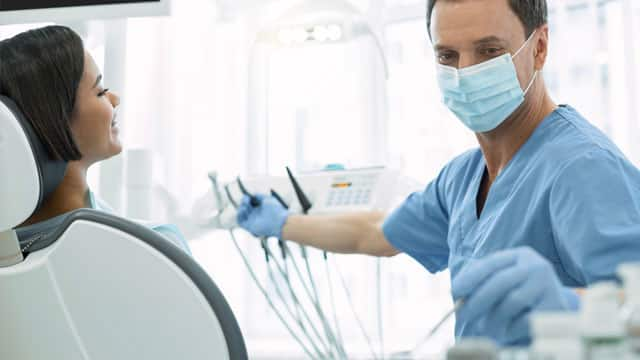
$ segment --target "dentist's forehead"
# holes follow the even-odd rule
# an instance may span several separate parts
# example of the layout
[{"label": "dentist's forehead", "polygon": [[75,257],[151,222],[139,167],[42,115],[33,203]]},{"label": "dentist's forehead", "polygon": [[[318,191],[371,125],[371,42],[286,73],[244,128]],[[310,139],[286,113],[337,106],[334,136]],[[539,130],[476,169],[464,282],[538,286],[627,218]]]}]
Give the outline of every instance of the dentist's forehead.
[{"label": "dentist's forehead", "polygon": [[509,6],[508,0],[438,0],[433,10],[430,29],[434,47],[443,47],[458,48],[492,40],[504,42],[506,44],[517,44],[524,41],[525,31],[524,26],[518,17]]}]

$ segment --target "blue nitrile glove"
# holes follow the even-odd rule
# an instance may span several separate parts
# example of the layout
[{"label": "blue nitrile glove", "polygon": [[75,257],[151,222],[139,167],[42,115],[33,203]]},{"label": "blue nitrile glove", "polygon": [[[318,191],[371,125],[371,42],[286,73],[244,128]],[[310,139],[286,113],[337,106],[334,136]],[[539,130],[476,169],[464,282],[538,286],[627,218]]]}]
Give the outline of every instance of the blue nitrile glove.
[{"label": "blue nitrile glove", "polygon": [[282,229],[289,215],[288,210],[281,205],[273,196],[257,195],[256,196],[260,202],[260,206],[252,207],[249,196],[244,197],[238,209],[237,217],[237,221],[240,226],[257,237],[274,237],[281,238],[282,233]]},{"label": "blue nitrile glove", "polygon": [[465,303],[457,314],[457,318],[466,328],[464,333],[473,336],[483,336],[491,338],[503,346],[521,346],[530,344],[529,318],[532,312],[541,311],[576,311],[579,305],[579,298],[575,292],[561,284],[551,263],[531,248],[521,247],[498,252],[478,260],[472,260],[452,281],[452,292],[455,300],[465,299]]}]

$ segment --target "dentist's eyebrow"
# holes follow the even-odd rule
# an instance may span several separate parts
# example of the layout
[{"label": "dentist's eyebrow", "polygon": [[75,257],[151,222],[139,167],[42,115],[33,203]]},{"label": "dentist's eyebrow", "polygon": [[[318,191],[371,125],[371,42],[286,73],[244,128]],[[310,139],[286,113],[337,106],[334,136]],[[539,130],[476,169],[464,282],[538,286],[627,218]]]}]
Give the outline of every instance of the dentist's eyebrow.
[{"label": "dentist's eyebrow", "polygon": [[94,84],[92,88],[94,88],[98,86],[102,80],[103,76],[102,75],[98,75],[98,76],[95,83]]},{"label": "dentist's eyebrow", "polygon": [[[505,45],[506,41],[496,36],[489,36],[473,41],[474,46],[482,45],[491,44],[496,44]],[[435,51],[439,51],[452,50],[454,49],[450,46],[441,44],[435,44],[434,49]]]},{"label": "dentist's eyebrow", "polygon": [[499,38],[495,36],[490,36],[474,41],[474,45],[479,45],[497,43],[504,44],[505,42],[504,40]]},{"label": "dentist's eyebrow", "polygon": [[434,50],[437,52],[439,51],[454,50],[450,47],[445,45],[437,44],[434,46]]}]

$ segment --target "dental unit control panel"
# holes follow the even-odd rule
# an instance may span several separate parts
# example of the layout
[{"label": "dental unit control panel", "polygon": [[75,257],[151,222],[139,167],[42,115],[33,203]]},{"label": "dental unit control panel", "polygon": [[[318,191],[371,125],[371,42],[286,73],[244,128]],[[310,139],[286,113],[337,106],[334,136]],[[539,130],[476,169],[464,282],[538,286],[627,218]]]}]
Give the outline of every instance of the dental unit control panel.
[{"label": "dental unit control panel", "polygon": [[[388,210],[396,192],[394,190],[398,184],[399,172],[381,167],[351,170],[323,171],[298,174],[297,179],[301,186],[307,194],[314,206],[309,210],[309,214],[322,215],[377,210]],[[271,177],[249,178],[243,181],[247,187],[258,193],[268,194],[272,189],[282,196],[285,201],[290,204],[295,202],[296,197],[288,177]],[[292,207],[296,207],[295,203]]]}]

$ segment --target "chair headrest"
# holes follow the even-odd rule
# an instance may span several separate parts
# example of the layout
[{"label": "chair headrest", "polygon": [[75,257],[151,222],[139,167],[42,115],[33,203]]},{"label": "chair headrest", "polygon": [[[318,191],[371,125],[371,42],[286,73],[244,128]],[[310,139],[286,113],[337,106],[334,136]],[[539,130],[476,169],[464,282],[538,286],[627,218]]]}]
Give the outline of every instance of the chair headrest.
[{"label": "chair headrest", "polygon": [[34,130],[16,104],[10,99],[0,94],[0,231],[6,231],[19,225],[27,219],[41,206],[44,201],[58,186],[62,181],[66,172],[67,162],[53,160]]}]

